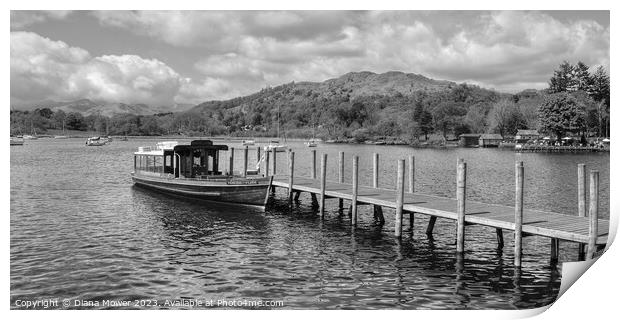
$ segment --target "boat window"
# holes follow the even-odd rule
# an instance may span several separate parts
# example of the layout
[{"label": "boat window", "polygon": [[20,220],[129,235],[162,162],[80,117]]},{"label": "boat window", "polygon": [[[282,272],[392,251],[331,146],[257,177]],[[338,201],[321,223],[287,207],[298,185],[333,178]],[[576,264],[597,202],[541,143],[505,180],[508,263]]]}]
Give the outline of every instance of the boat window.
[{"label": "boat window", "polygon": [[172,156],[169,155],[165,156],[165,166],[171,166],[171,157]]},{"label": "boat window", "polygon": [[154,156],[154,161],[153,172],[162,172],[163,170],[163,158],[159,156]]}]

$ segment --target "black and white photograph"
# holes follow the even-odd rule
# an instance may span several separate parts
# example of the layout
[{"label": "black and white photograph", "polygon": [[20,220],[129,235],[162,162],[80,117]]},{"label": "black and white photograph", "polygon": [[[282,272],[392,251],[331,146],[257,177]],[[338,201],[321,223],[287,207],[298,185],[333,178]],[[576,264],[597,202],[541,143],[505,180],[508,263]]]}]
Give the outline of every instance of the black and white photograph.
[{"label": "black and white photograph", "polygon": [[10,310],[277,310],[546,310],[569,288],[566,265],[588,266],[605,255],[616,232],[610,163],[612,134],[610,100],[610,10],[328,10],[204,10],[10,10],[10,91],[10,116],[4,122],[10,132],[10,195],[6,202]]}]

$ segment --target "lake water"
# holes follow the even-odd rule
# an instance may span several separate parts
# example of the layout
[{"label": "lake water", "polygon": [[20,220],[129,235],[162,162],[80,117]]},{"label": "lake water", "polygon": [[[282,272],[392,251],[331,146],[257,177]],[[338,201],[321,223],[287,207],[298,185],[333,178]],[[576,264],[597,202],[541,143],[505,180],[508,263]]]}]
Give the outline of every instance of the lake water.
[{"label": "lake water", "polygon": [[[117,141],[103,147],[85,147],[83,139],[26,141],[24,147],[11,147],[10,189],[10,282],[11,308],[16,308],[15,301],[51,298],[89,301],[150,299],[255,300],[283,301],[283,309],[498,309],[531,308],[549,304],[556,298],[560,284],[560,267],[549,263],[549,238],[524,237],[523,267],[519,277],[514,275],[511,232],[504,233],[506,243],[503,251],[497,249],[494,229],[472,225],[466,229],[466,253],[462,261],[455,256],[455,222],[438,219],[432,240],[425,235],[427,218],[417,215],[413,232],[409,231],[406,215],[404,236],[401,242],[393,237],[393,210],[385,210],[386,226],[375,226],[369,206],[361,206],[357,229],[352,229],[347,214],[339,215],[336,199],[327,200],[326,218],[321,220],[311,208],[309,196],[303,193],[298,205],[289,211],[282,190],[277,192],[265,211],[182,200],[132,186],[129,174],[133,168],[133,153],[137,147],[156,143],[152,139]],[[350,181],[351,155],[360,155],[360,183],[370,186],[372,153],[380,152],[380,186],[394,187],[397,159],[413,154],[416,158],[416,192],[454,197],[456,159],[462,157],[468,164],[467,199],[509,205],[514,203],[514,164],[517,160],[525,163],[525,207],[576,215],[576,183],[578,162],[600,171],[601,214],[609,218],[609,153],[571,154],[517,154],[511,151],[492,149],[415,149],[399,146],[336,145],[321,144],[316,151],[328,154],[328,177],[336,180],[338,151],[345,151],[346,181]],[[300,142],[289,142],[296,153],[296,173],[309,175],[309,149]],[[577,246],[561,241],[560,261],[576,261]],[[278,153],[278,171],[283,174],[287,168],[285,153]],[[238,152],[235,167],[240,168],[242,154]],[[250,154],[250,164],[256,156],[254,149]]]}]

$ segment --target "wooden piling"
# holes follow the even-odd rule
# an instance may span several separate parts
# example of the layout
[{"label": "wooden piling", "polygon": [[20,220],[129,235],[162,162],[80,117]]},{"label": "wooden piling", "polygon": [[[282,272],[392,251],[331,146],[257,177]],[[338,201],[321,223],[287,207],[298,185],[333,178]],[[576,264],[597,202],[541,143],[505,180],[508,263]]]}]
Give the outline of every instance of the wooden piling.
[{"label": "wooden piling", "polygon": [[502,250],[504,246],[503,229],[500,228],[496,228],[496,236],[498,244],[498,249]]},{"label": "wooden piling", "polygon": [[294,170],[294,153],[293,151],[289,151],[289,178],[288,197],[289,203],[292,203],[293,196]]},{"label": "wooden piling", "polygon": [[[377,153],[373,153],[373,188],[378,188],[379,184],[379,154]],[[384,224],[384,218],[383,214],[382,207],[378,205],[373,205],[373,209],[374,219],[379,222],[380,225]]]},{"label": "wooden piling", "polygon": [[559,255],[559,239],[555,238],[551,238],[551,242],[550,261],[553,265],[554,264],[558,261]]},{"label": "wooden piling", "polygon": [[261,158],[261,147],[259,146],[257,146],[256,151],[256,159],[257,167],[260,162]]},{"label": "wooden piling", "polygon": [[373,153],[373,188],[378,188],[378,177],[379,155],[378,153]]},{"label": "wooden piling", "polygon": [[523,196],[524,176],[524,172],[523,161],[516,162],[515,180],[516,178],[515,187],[515,228],[514,234],[515,238],[514,243],[514,263],[516,267],[521,267],[522,249],[522,235],[523,213]]},{"label": "wooden piling", "polygon": [[265,177],[269,176],[270,170],[269,172],[270,166],[270,153],[267,149],[265,152]]},{"label": "wooden piling", "polygon": [[457,247],[456,249],[457,253],[464,253],[465,231],[465,209],[466,187],[466,164],[462,159],[458,159],[457,164],[457,186],[456,190],[457,206]]},{"label": "wooden piling", "polygon": [[247,176],[248,162],[248,147],[247,145],[244,149],[244,153],[243,168],[243,177],[245,177]]},{"label": "wooden piling", "polygon": [[598,215],[599,193],[598,195],[599,187],[599,172],[596,170],[592,170],[590,173],[590,191],[589,195],[590,199],[589,206],[589,235],[588,239],[586,259],[590,260],[594,257],[596,250],[596,242],[598,235]]},{"label": "wooden piling", "polygon": [[[321,163],[321,183],[320,204],[320,210],[321,218],[325,217],[324,216],[325,208],[325,200],[326,178],[326,174],[327,158],[327,154],[322,154]],[[317,155],[316,154],[315,150],[313,150],[313,156]]]},{"label": "wooden piling", "polygon": [[357,223],[357,207],[358,185],[358,169],[359,159],[358,155],[353,157],[352,180],[352,189],[351,212],[351,223],[354,227]]},{"label": "wooden piling", "polygon": [[273,174],[274,176],[277,175],[277,159],[276,155],[277,153],[275,148],[272,149],[273,155]]},{"label": "wooden piling", "polygon": [[[582,217],[586,217],[586,168],[585,164],[578,164],[578,216]],[[586,246],[582,243],[578,243],[578,260],[583,261],[585,257],[585,250]]]},{"label": "wooden piling", "polygon": [[437,218],[436,216],[430,216],[426,232],[427,236],[432,237],[434,226],[436,222]]},{"label": "wooden piling", "polygon": [[404,183],[405,160],[398,160],[397,184],[396,203],[395,228],[395,237],[401,237],[402,233],[402,217],[403,213]]},{"label": "wooden piling", "polygon": [[232,147],[230,148],[229,161],[229,169],[230,175],[233,175],[234,165],[234,147]]},{"label": "wooden piling", "polygon": [[409,183],[409,193],[414,193],[415,172],[415,159],[413,155],[412,154],[409,158]]},{"label": "wooden piling", "polygon": [[312,179],[316,179],[316,150],[311,150],[311,161],[312,159],[311,166],[311,177]]},{"label": "wooden piling", "polygon": [[[339,169],[338,171],[339,177],[338,179],[339,183],[344,183],[344,152],[342,151],[340,152],[339,153]],[[339,198],[339,210],[342,211],[343,209],[343,199],[341,198]]]}]

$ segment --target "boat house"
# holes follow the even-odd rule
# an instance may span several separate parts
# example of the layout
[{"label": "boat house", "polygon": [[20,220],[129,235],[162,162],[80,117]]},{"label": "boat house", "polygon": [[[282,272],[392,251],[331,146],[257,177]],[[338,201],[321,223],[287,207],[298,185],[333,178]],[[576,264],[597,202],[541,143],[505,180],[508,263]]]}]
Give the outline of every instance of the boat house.
[{"label": "boat house", "polygon": [[534,140],[540,138],[540,134],[535,130],[518,130],[516,135],[515,136],[515,140],[517,143],[521,143],[526,142],[530,140]]},{"label": "boat house", "polygon": [[482,147],[499,147],[499,144],[502,142],[503,138],[500,134],[481,134],[479,140],[479,146]]},{"label": "boat house", "polygon": [[459,137],[459,146],[464,147],[474,147],[479,145],[479,139],[481,135],[482,134],[476,134],[468,133],[466,134],[461,134]]}]

